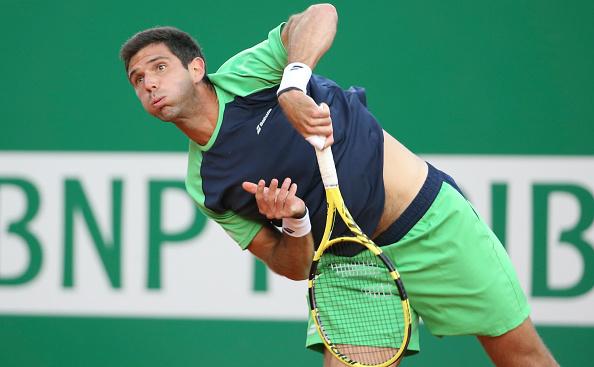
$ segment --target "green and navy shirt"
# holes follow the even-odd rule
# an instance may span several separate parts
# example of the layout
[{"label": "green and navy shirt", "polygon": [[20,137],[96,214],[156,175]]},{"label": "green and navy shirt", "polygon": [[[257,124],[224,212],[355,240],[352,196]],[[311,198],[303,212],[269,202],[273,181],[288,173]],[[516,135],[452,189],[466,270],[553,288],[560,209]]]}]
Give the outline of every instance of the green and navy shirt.
[{"label": "green and navy shirt", "polygon": [[[215,131],[205,146],[190,141],[186,187],[191,196],[206,215],[221,225],[230,236],[245,250],[261,227],[272,223],[259,213],[254,196],[244,191],[241,185],[245,181],[256,182],[263,178],[268,184],[273,177],[281,181],[288,176],[298,185],[297,196],[304,200],[309,210],[315,244],[321,240],[326,217],[325,193],[314,150],[289,122],[278,103],[276,94],[287,60],[287,53],[281,40],[282,24],[269,32],[268,39],[232,57],[209,77],[214,86],[219,103],[219,114]],[[378,224],[384,205],[383,166],[383,138],[382,129],[365,106],[365,96],[362,88],[341,89],[335,82],[314,74],[308,83],[307,92],[318,104],[325,102],[330,108],[334,133],[333,151],[342,195],[351,213],[364,232],[371,234]],[[346,228],[337,222],[333,234],[340,235]]]}]

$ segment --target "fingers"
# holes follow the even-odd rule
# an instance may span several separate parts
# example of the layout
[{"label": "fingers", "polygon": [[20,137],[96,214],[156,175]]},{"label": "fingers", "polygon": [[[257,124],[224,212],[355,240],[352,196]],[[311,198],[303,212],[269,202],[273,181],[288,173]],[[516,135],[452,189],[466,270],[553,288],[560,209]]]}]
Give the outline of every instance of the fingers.
[{"label": "fingers", "polygon": [[255,195],[255,198],[259,208],[260,213],[264,215],[268,212],[268,202],[266,199],[267,189],[265,186],[265,181],[261,179],[258,183]]},{"label": "fingers", "polygon": [[329,107],[326,103],[322,102],[318,107],[318,113],[320,118],[329,118],[330,116],[330,111]]},{"label": "fingers", "polygon": [[[268,190],[265,194],[265,199],[268,207],[272,209],[272,213],[275,213],[276,213],[276,203],[279,192],[278,191],[278,180],[276,179],[272,179]],[[269,219],[273,219],[275,214],[273,214],[272,216],[273,218],[269,218]]]},{"label": "fingers", "polygon": [[330,147],[334,142],[333,134],[331,133],[330,135],[326,137],[326,142],[325,140],[324,148]]},{"label": "fingers", "polygon": [[273,178],[267,188],[265,180],[259,180],[257,184],[247,181],[242,183],[243,189],[252,194],[254,194],[260,213],[270,219],[280,219],[288,217],[293,217],[304,212],[305,205],[302,200],[296,196],[297,189],[297,185],[291,182],[291,178],[286,178],[279,188],[279,181]]},{"label": "fingers", "polygon": [[296,196],[297,190],[297,183],[292,183],[287,194],[286,203],[285,205],[290,205],[289,209],[290,213],[292,213],[291,217],[295,217],[295,213],[300,218],[304,216],[306,212],[305,208],[305,204]]},{"label": "fingers", "polygon": [[311,124],[315,126],[322,126],[331,125],[332,123],[329,106],[323,102],[319,105],[318,105],[316,110],[312,112],[312,117]]},{"label": "fingers", "polygon": [[315,135],[327,137],[332,135],[332,122],[330,108],[326,103],[317,104],[311,97],[301,92],[294,92],[290,91],[282,94],[279,98],[279,102],[285,114],[290,122],[300,133],[304,137]]},{"label": "fingers", "polygon": [[315,126],[320,130],[315,134],[326,138],[325,141],[324,148],[331,146],[334,141],[333,137],[333,133],[332,122],[330,114],[330,108],[326,103],[322,102],[318,107],[319,119],[317,120],[318,124]]},{"label": "fingers", "polygon": [[252,194],[255,194],[257,189],[258,185],[254,183],[245,181],[245,182],[242,183],[242,188],[246,191]]},{"label": "fingers", "polygon": [[[305,127],[304,133],[306,137],[313,136],[320,136],[326,138],[326,140],[330,139],[333,143],[333,130],[332,121],[329,117],[325,119],[317,119],[311,120],[310,124]],[[326,142],[326,146],[330,146]]]},{"label": "fingers", "polygon": [[[316,133],[307,137],[306,136],[306,140],[317,149],[321,150],[328,147],[334,143],[334,137],[332,127],[332,120],[330,117],[330,109],[327,104],[322,102],[318,107],[319,116],[322,116],[321,118],[317,120],[317,125],[313,125],[316,129],[310,129],[308,130]],[[327,116],[327,118],[323,116]]]},{"label": "fingers", "polygon": [[289,191],[287,195],[287,199],[291,199],[291,198],[295,197],[297,190],[297,185],[298,184],[294,183],[292,184],[291,185]]},{"label": "fingers", "polygon": [[291,182],[290,178],[285,178],[279,191],[276,197],[275,208],[277,212],[283,212],[291,184]]}]

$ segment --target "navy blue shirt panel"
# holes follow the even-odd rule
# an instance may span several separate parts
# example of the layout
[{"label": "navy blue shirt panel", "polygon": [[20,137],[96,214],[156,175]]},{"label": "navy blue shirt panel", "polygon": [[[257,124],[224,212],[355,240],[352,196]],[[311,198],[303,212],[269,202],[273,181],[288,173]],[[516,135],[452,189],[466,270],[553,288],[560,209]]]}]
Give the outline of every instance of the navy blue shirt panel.
[{"label": "navy blue shirt panel", "polygon": [[[319,244],[323,233],[326,216],[326,206],[325,195],[314,150],[293,127],[284,114],[278,103],[275,86],[244,97],[237,96],[225,106],[223,120],[216,139],[211,148],[204,153],[201,168],[202,186],[205,196],[205,206],[211,210],[220,213],[230,210],[244,217],[269,222],[259,213],[254,196],[244,191],[241,186],[243,181],[257,182],[263,178],[268,185],[271,179],[276,178],[281,182],[287,176],[298,185],[297,195],[304,200],[309,210],[315,244]],[[324,102],[329,105],[333,124],[335,142],[332,148],[337,168],[340,189],[349,210],[363,231],[370,236],[378,224],[384,205],[383,166],[383,138],[382,129],[364,105],[364,95],[361,90],[352,89],[345,91],[333,82],[317,75],[313,75],[308,86],[308,93],[318,104]],[[335,236],[348,233],[342,221],[337,221],[333,232]]]}]

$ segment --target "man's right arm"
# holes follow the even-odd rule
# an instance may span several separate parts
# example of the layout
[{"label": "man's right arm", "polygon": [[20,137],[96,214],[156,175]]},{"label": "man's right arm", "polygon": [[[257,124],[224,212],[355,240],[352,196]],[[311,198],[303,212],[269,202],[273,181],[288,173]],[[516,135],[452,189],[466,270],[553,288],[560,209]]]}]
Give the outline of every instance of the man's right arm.
[{"label": "man's right arm", "polygon": [[253,239],[247,249],[253,254],[264,262],[274,272],[293,280],[304,280],[308,278],[309,270],[313,254],[313,239],[310,233],[302,237],[293,237],[279,231],[274,228],[264,226]]},{"label": "man's right arm", "polygon": [[[291,16],[281,33],[281,40],[287,51],[287,62],[301,62],[313,70],[319,60],[332,44],[336,32],[337,16],[336,9],[330,4],[319,4],[308,7],[304,12]],[[294,280],[307,279],[314,250],[312,233],[302,233],[298,236],[277,231],[273,228],[264,225],[249,244],[248,250],[266,263],[271,270]],[[332,127],[329,108],[323,103],[320,107],[308,96],[300,91],[289,91],[279,97],[279,103],[288,119],[304,137],[315,135],[326,136],[326,146],[332,144]],[[269,219],[277,219],[298,218],[305,215],[305,205],[301,199],[295,196],[296,187],[277,186],[278,182],[274,179],[267,188],[263,182],[256,183],[244,183],[243,188],[255,196],[260,212]]]},{"label": "man's right arm", "polygon": [[[310,229],[308,213],[303,200],[296,196],[297,186],[287,177],[280,187],[277,179],[272,180],[267,188],[263,179],[256,183],[244,182],[242,186],[246,191],[254,195],[261,214],[270,220],[275,219],[283,219],[283,225],[293,226],[294,231],[289,232],[285,229],[281,232],[270,226],[263,226],[250,243],[247,249],[267,264],[270,269],[277,273],[293,280],[302,280],[307,279],[314,249],[313,239]],[[292,221],[292,224],[285,220]]]}]

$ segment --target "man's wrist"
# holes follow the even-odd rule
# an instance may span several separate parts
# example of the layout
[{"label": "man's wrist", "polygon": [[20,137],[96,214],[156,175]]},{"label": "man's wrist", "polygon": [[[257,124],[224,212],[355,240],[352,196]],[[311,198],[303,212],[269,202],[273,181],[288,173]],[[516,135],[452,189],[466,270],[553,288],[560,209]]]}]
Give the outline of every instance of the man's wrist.
[{"label": "man's wrist", "polygon": [[279,87],[279,90],[277,92],[277,98],[280,98],[280,96],[287,92],[294,91],[298,91],[304,93],[305,93],[304,91],[297,87],[293,87],[295,86],[291,87],[288,87],[281,90]]},{"label": "man's wrist", "polygon": [[311,68],[307,65],[303,63],[297,62],[292,62],[285,67],[281,81],[281,82],[277,91],[277,97],[290,90],[300,90],[305,94],[307,90],[307,85],[312,74]]},{"label": "man's wrist", "polygon": [[308,234],[311,230],[311,225],[308,213],[308,210],[306,206],[305,211],[303,216],[299,218],[282,218],[282,224],[283,232],[290,236],[295,237],[302,237]]},{"label": "man's wrist", "polygon": [[303,213],[293,217],[292,218],[296,219],[300,219],[305,217],[308,213],[308,207],[307,209],[306,205]]}]

